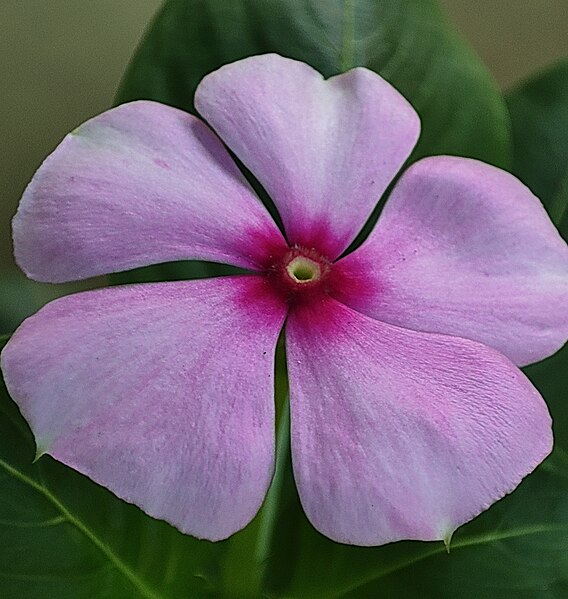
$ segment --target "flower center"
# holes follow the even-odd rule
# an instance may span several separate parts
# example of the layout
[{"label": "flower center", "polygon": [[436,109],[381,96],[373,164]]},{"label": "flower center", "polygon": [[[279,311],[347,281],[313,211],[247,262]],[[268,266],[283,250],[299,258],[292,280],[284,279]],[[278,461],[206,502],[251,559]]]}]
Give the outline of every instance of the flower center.
[{"label": "flower center", "polygon": [[291,260],[286,267],[286,271],[292,280],[300,284],[304,284],[316,281],[321,277],[321,269],[319,264],[315,261],[305,256],[299,255]]},{"label": "flower center", "polygon": [[288,301],[298,301],[302,298],[309,298],[322,292],[326,293],[327,281],[333,265],[328,259],[312,248],[293,247],[275,260],[269,270],[273,282]]}]

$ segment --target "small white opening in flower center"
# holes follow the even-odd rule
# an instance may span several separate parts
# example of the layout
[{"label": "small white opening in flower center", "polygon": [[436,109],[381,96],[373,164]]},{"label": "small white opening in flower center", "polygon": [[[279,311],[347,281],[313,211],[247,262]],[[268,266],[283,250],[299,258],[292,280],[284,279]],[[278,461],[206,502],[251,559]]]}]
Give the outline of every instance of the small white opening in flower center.
[{"label": "small white opening in flower center", "polygon": [[321,274],[320,264],[304,256],[298,256],[289,263],[286,268],[289,275],[296,283],[308,283],[319,279]]}]

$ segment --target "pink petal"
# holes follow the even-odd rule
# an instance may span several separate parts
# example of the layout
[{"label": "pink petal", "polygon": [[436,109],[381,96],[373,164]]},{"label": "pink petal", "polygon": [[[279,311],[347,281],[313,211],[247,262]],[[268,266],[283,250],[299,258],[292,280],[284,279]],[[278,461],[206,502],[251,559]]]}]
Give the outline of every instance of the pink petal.
[{"label": "pink petal", "polygon": [[401,539],[433,540],[448,539],[453,531],[511,491],[552,449],[551,419],[542,398],[522,373],[506,358],[494,350],[465,339],[410,331],[372,320],[329,298],[325,303],[307,305],[290,315],[286,329],[292,424],[292,453],[295,476],[305,513],[318,530],[336,541],[361,545],[378,545]]},{"label": "pink petal", "polygon": [[510,174],[478,161],[451,157],[434,157],[417,162],[403,175],[387,203],[375,229],[362,247],[336,265],[338,284],[335,297],[353,308],[379,320],[415,330],[456,335],[476,340],[498,349],[517,364],[523,365],[540,360],[558,350],[568,338],[568,248],[550,221],[541,204],[524,185]]},{"label": "pink petal", "polygon": [[39,453],[47,453],[83,473],[154,517],[165,519],[184,532],[213,540],[225,538],[246,525],[259,509],[273,474],[274,441],[273,375],[275,344],[284,319],[285,307],[266,290],[264,279],[251,276],[122,287],[84,293],[55,300],[22,324],[1,355],[7,387],[34,431]]},{"label": "pink petal", "polygon": [[271,54],[252,57],[224,66],[203,79],[196,92],[195,105],[221,137],[258,179],[275,202],[283,221],[290,243],[318,249],[333,260],[347,247],[359,231],[384,191],[411,152],[419,135],[419,118],[410,105],[393,87],[372,71],[360,67],[325,81],[319,73],[303,63]]},{"label": "pink petal", "polygon": [[61,282],[172,260],[199,259],[223,262],[254,269],[263,263],[267,245],[282,243],[281,235],[266,210],[255,196],[220,141],[205,124],[189,114],[154,102],[141,101],[123,105],[93,118],[68,135],[37,172],[25,193],[13,223],[16,260],[29,277],[42,281]]}]

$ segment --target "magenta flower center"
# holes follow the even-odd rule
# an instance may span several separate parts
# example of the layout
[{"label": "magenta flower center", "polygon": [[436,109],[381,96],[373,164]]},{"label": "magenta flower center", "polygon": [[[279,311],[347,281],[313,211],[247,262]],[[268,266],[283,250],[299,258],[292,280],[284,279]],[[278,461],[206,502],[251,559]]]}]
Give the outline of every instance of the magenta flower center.
[{"label": "magenta flower center", "polygon": [[276,287],[290,300],[313,295],[314,292],[325,291],[326,285],[333,266],[329,259],[315,250],[302,247],[295,247],[290,249],[282,256],[277,258],[271,265],[270,270]]}]

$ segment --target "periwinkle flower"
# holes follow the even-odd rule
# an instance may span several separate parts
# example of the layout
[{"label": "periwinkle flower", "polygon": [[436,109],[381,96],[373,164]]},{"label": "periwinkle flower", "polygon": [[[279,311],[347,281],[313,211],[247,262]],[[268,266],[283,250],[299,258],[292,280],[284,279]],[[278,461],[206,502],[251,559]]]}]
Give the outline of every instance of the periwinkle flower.
[{"label": "periwinkle flower", "polygon": [[[186,533],[213,540],[224,539],[247,524],[257,512],[270,484],[274,467],[273,369],[277,337],[285,326],[291,409],[291,439],[294,474],[303,506],[312,524],[326,536],[346,544],[377,545],[401,539],[441,540],[514,488],[552,449],[551,419],[542,398],[517,366],[540,360],[559,349],[568,336],[568,250],[537,199],[514,176],[479,161],[453,157],[426,158],[409,167],[398,181],[373,232],[356,251],[343,255],[417,142],[420,121],[409,103],[378,75],[360,67],[326,81],[308,65],[269,54],[232,63],[205,77],[196,91],[195,105],[217,134],[197,118],[158,103],[143,101],[126,104],[93,118],[68,136],[39,169],[26,191],[13,224],[17,262],[31,278],[59,283],[171,260],[194,259],[222,262],[246,268],[253,273],[209,279],[115,287],[72,295],[50,303],[22,324],[1,354],[7,387],[33,429],[40,454],[48,453]],[[284,225],[285,238],[231,159],[222,140],[257,178],[275,203]]]}]

